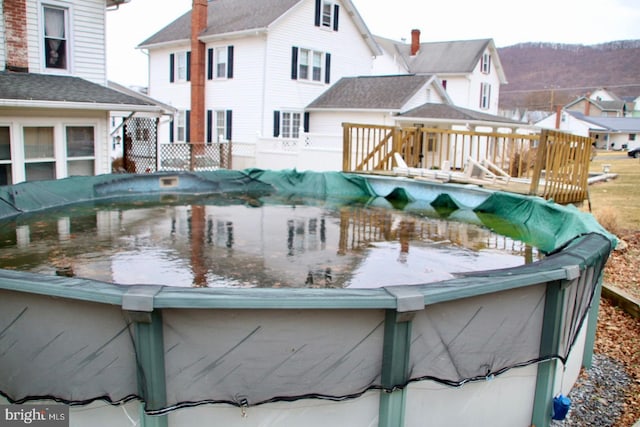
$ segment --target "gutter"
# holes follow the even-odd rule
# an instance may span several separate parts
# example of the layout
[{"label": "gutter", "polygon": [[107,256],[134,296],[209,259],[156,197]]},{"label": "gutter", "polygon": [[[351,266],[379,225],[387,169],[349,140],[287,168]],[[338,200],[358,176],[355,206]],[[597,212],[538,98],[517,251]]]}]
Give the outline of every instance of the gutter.
[{"label": "gutter", "polygon": [[146,112],[162,114],[164,111],[161,107],[150,105],[117,104],[103,103],[72,102],[62,101],[49,101],[27,100],[0,99],[0,107],[31,108],[56,109],[88,110],[97,111],[127,111]]}]

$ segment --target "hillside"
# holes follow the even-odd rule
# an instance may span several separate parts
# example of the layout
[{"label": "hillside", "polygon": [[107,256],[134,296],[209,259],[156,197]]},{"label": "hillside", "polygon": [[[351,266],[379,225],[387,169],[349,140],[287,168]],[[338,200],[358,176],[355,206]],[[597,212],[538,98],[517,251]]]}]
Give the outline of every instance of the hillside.
[{"label": "hillside", "polygon": [[563,105],[578,97],[594,89],[604,87],[621,97],[640,96],[640,40],[628,40],[595,45],[577,45],[546,43],[523,43],[497,49],[509,84],[500,87],[500,109],[551,110],[553,105]]}]

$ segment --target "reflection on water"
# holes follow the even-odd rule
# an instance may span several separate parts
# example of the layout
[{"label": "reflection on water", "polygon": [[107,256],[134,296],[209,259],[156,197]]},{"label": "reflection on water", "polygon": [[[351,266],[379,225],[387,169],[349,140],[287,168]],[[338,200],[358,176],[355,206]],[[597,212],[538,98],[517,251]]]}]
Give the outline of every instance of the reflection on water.
[{"label": "reflection on water", "polygon": [[203,204],[192,203],[84,206],[22,218],[4,224],[0,233],[0,268],[16,269],[51,275],[76,276],[124,284],[154,284],[174,286],[245,287],[348,287],[367,288],[403,284],[427,283],[452,278],[455,273],[516,266],[539,258],[537,251],[521,242],[493,233],[479,223],[454,221],[426,212],[410,212],[358,204],[345,205],[257,203],[218,204],[208,199]]}]

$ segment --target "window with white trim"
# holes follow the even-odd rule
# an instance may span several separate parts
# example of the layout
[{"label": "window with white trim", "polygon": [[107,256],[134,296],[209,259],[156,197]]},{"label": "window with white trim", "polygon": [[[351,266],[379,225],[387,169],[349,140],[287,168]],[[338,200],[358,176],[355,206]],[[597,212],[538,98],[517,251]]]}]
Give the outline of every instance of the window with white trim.
[{"label": "window with white trim", "polygon": [[301,113],[297,112],[289,112],[283,111],[282,115],[281,134],[283,138],[299,138],[300,133],[301,121]]},{"label": "window with white trim", "polygon": [[313,51],[308,49],[300,49],[299,67],[298,78],[302,80],[310,80],[320,82],[322,79],[322,70],[323,72],[322,61],[323,56],[322,52]]},{"label": "window with white trim", "polygon": [[176,114],[175,122],[176,136],[176,142],[186,142],[186,111],[181,111]]},{"label": "window with white trim", "polygon": [[178,81],[187,81],[187,52],[180,52],[176,54],[177,61],[176,68],[176,75]]},{"label": "window with white trim", "polygon": [[0,126],[0,185],[9,185],[13,184],[12,173],[11,138],[10,126]]},{"label": "window with white trim", "polygon": [[56,173],[54,151],[54,126],[25,126],[23,129],[23,138],[25,162],[25,175],[27,181],[56,179]]},{"label": "window with white trim", "polygon": [[92,176],[95,172],[95,133],[94,126],[66,126],[66,144],[67,166],[67,175],[70,176],[74,175],[79,176]]},{"label": "window with white trim", "polygon": [[214,110],[215,120],[215,139],[218,143],[226,141],[227,129],[227,114],[226,110]]},{"label": "window with white trim", "polygon": [[486,52],[485,52],[482,57],[481,62],[481,72],[485,74],[489,74],[491,70],[490,67],[491,61],[491,57],[490,53]]},{"label": "window with white trim", "polygon": [[481,109],[488,109],[490,108],[490,104],[491,86],[489,83],[483,83],[485,82],[481,83],[480,92],[480,105],[479,105]]},{"label": "window with white trim", "polygon": [[42,11],[43,17],[43,33],[44,37],[43,44],[45,69],[52,70],[69,70],[69,46],[68,9],[49,5],[43,5]]},{"label": "window with white trim", "polygon": [[322,26],[331,28],[332,27],[333,17],[333,3],[329,1],[325,1],[323,2],[322,11]]}]

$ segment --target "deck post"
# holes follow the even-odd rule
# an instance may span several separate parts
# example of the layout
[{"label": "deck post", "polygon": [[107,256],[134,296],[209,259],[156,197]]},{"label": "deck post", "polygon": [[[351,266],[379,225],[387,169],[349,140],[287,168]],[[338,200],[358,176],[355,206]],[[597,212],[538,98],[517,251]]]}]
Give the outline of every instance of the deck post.
[{"label": "deck post", "polygon": [[539,183],[542,173],[542,171],[545,166],[547,155],[547,144],[549,137],[549,131],[545,129],[542,129],[540,135],[539,144],[537,150],[535,162],[529,191],[529,195],[533,195],[534,196],[538,195],[539,187]]},{"label": "deck post", "polygon": [[[564,296],[563,281],[555,281],[547,283],[540,347],[540,358],[558,353],[562,331]],[[555,385],[556,371],[558,361],[555,358],[538,363],[538,368],[531,424],[537,427],[549,427],[552,415],[552,403]]]}]

